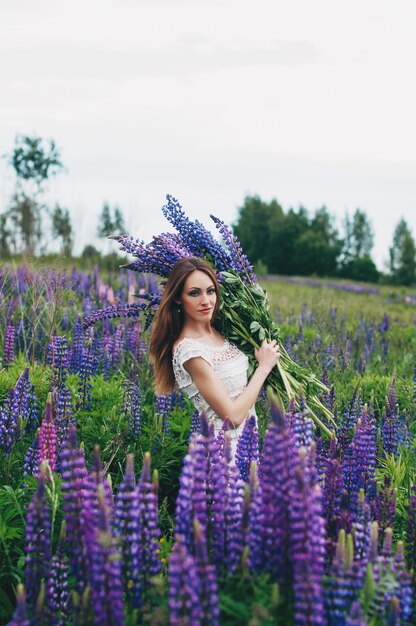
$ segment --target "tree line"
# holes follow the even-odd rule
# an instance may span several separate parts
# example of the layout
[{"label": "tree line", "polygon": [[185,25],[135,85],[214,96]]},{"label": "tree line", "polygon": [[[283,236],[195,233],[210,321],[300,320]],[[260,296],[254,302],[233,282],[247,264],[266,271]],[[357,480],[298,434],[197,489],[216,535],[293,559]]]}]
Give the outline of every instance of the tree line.
[{"label": "tree line", "polygon": [[[357,208],[352,216],[346,214],[343,223],[343,232],[340,234],[334,224],[335,220],[324,205],[311,214],[302,206],[297,210],[290,208],[286,213],[275,199],[268,203],[263,201],[258,195],[246,197],[243,204],[238,210],[238,217],[233,227],[235,233],[249,259],[263,272],[286,275],[313,275],[325,277],[338,277],[371,282],[377,282],[381,276],[371,256],[374,245],[374,235],[371,223],[365,211]],[[396,226],[389,252],[389,274],[383,277],[387,282],[399,285],[413,285],[416,281],[416,250],[415,241],[406,221],[402,218]]]},{"label": "tree line", "polygon": [[[381,276],[371,256],[374,243],[374,233],[369,219],[364,210],[357,208],[352,216],[345,215],[342,235],[334,225],[334,219],[324,205],[311,215],[302,205],[298,210],[290,208],[286,213],[275,199],[268,203],[255,195],[246,197],[238,213],[233,229],[249,259],[263,272],[287,275],[311,275],[377,282]],[[17,254],[42,255],[50,251],[51,239],[58,242],[62,253],[69,258],[72,254],[74,235],[69,210],[57,204],[51,207],[45,200],[45,193],[51,178],[64,170],[60,152],[53,140],[48,141],[36,136],[17,135],[12,152],[5,156],[14,171],[15,186],[7,207],[0,212],[0,258],[8,258]],[[416,283],[416,254],[415,241],[406,221],[402,218],[395,228],[389,254],[389,273],[384,278],[395,284],[408,285]],[[120,209],[105,202],[98,219],[97,236],[101,238],[125,232],[124,218]],[[81,257],[97,257],[101,253],[90,243],[83,250]]]},{"label": "tree line", "polygon": [[[59,244],[61,253],[68,257],[72,256],[74,233],[69,210],[56,203],[51,207],[45,202],[45,194],[51,178],[64,170],[59,151],[53,139],[48,141],[36,136],[17,135],[13,149],[10,154],[4,155],[14,172],[15,182],[14,189],[8,205],[0,214],[0,259],[22,254],[34,256],[43,255],[50,251],[51,238]],[[125,233],[124,218],[119,207],[112,208],[105,202],[98,220],[97,237],[106,238],[110,235]],[[90,243],[84,248],[81,257],[97,257],[101,253]]]}]

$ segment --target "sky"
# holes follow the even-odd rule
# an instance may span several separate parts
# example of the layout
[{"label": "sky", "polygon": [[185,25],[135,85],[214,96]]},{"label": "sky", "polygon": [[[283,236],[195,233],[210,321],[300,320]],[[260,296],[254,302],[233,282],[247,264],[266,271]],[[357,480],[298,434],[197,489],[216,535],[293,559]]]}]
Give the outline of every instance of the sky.
[{"label": "sky", "polygon": [[[342,218],[360,208],[370,217],[375,236],[373,256],[379,268],[384,269],[395,226],[403,216],[416,238],[416,90],[414,82],[416,58],[416,3],[412,0],[290,0],[95,0],[0,0],[0,155],[11,153],[17,133],[55,139],[67,170],[52,180],[48,197],[70,210],[75,232],[75,253],[79,253],[87,243],[97,244],[95,233],[104,201],[121,207],[128,232],[149,242],[153,235],[170,229],[161,211],[167,192],[178,198],[191,219],[198,219],[211,228],[210,213],[229,223],[234,222],[246,195],[258,194],[266,202],[275,197],[285,210],[303,205],[312,213],[324,205],[333,214],[342,233]],[[7,206],[14,183],[12,170],[5,159],[0,161],[0,210]]]}]

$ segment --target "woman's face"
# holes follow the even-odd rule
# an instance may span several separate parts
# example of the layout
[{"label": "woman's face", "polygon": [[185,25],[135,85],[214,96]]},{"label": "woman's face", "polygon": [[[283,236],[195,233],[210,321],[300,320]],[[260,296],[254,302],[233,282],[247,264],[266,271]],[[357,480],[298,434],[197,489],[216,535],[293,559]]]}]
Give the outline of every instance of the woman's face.
[{"label": "woman's face", "polygon": [[180,302],[183,310],[185,321],[196,321],[198,322],[211,321],[217,300],[216,290],[213,282],[209,275],[202,271],[198,270],[194,270],[186,279],[182,292]]}]

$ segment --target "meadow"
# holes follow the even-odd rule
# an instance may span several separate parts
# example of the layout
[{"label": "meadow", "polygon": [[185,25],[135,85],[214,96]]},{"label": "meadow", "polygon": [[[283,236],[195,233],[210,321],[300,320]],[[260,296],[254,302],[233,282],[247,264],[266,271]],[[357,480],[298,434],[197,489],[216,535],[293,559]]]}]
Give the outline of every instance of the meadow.
[{"label": "meadow", "polygon": [[309,367],[329,387],[320,400],[334,414],[337,427],[330,439],[315,427],[304,405],[286,402],[283,408],[265,389],[257,403],[258,427],[249,419],[237,453],[236,465],[229,463],[228,435],[215,439],[208,425],[183,395],[155,396],[148,354],[149,327],[146,317],[103,320],[84,332],[83,320],[94,311],[110,305],[137,301],[135,294],[159,290],[155,276],[125,271],[104,274],[97,265],[89,271],[22,264],[0,266],[0,623],[44,625],[188,624],[241,626],[306,624],[336,626],[413,624],[415,619],[416,503],[415,419],[416,415],[416,309],[406,291],[391,288],[268,277],[261,281],[269,296],[272,314],[280,330],[282,343],[294,361]]}]

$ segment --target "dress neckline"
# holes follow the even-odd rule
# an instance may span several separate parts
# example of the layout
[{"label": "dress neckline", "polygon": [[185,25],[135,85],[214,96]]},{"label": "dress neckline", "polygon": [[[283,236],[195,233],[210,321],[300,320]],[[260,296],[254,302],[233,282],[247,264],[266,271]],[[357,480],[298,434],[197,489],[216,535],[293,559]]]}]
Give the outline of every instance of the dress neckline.
[{"label": "dress neckline", "polygon": [[221,351],[225,350],[228,346],[229,342],[225,337],[223,344],[220,346],[211,346],[206,344],[191,337],[183,337],[176,345],[174,349],[175,351],[181,343],[187,340],[198,344],[204,346],[207,350]]}]

